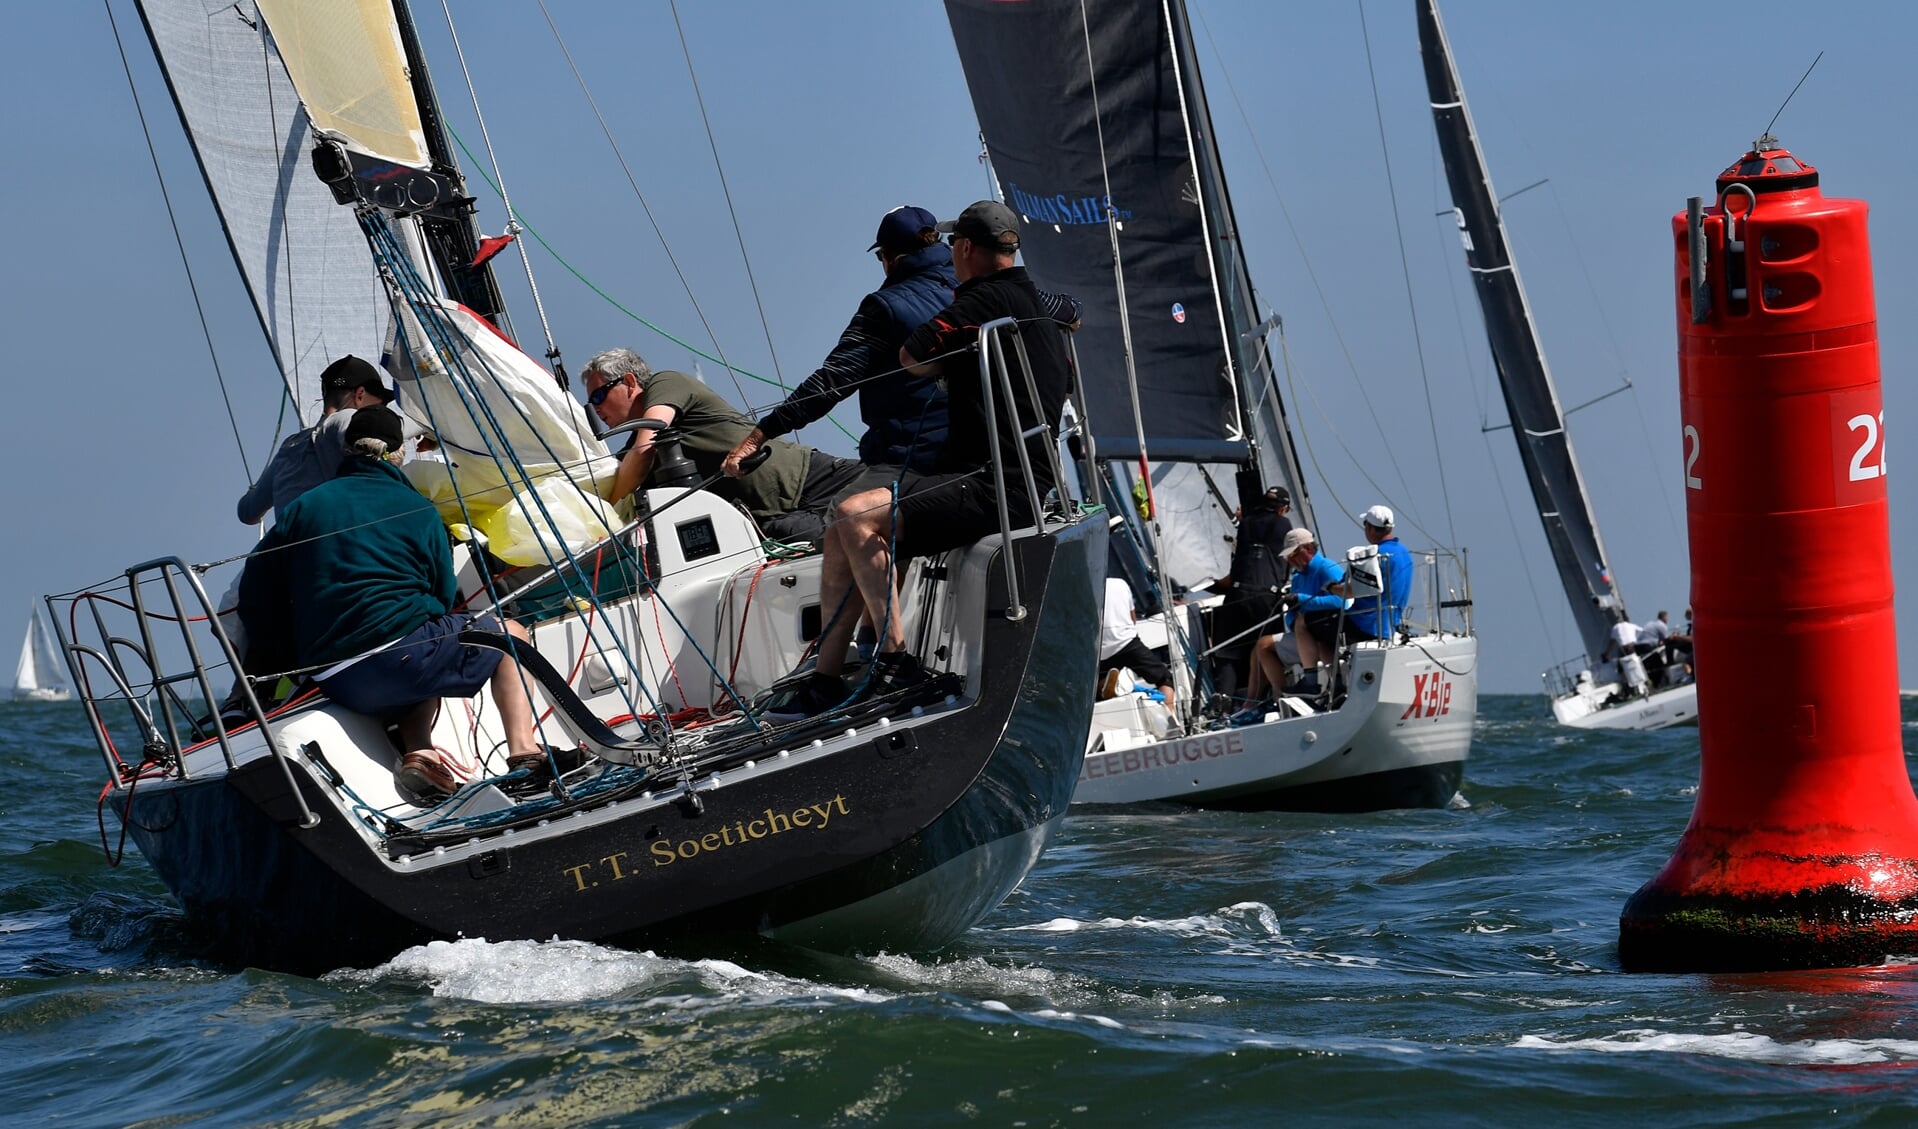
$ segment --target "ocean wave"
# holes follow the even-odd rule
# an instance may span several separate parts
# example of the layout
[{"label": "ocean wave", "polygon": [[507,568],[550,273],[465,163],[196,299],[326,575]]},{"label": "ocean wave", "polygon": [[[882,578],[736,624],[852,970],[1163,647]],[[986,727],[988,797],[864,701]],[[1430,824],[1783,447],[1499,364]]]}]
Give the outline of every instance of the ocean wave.
[{"label": "ocean wave", "polygon": [[1068,933],[1122,930],[1136,930],[1190,937],[1243,937],[1249,932],[1275,938],[1283,936],[1278,916],[1269,905],[1259,902],[1240,902],[1211,913],[1170,919],[1144,917],[1084,919],[1061,917],[1042,922],[1001,927],[1000,932]]},{"label": "ocean wave", "polygon": [[1670,1053],[1700,1055],[1778,1065],[1851,1065],[1918,1062],[1918,1041],[1898,1039],[1819,1039],[1782,1043],[1758,1032],[1742,1031],[1719,1034],[1684,1033],[1637,1029],[1599,1038],[1570,1039],[1528,1035],[1511,1044],[1514,1048],[1558,1051],[1579,1050],[1613,1053]]}]

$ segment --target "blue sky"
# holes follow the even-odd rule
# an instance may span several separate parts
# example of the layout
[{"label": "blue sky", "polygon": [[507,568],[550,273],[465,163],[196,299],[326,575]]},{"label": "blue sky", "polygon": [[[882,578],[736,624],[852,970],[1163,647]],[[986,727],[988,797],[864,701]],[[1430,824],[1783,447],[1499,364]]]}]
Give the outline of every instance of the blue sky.
[{"label": "blue sky", "polygon": [[[1683,521],[1669,220],[1757,135],[1818,50],[1826,55],[1774,131],[1821,172],[1826,193],[1871,200],[1888,435],[1895,449],[1914,404],[1911,259],[1918,231],[1899,194],[1918,181],[1906,120],[1918,97],[1909,55],[1915,17],[1903,4],[1552,3],[1458,0],[1443,11],[1498,189],[1551,182],[1508,202],[1505,220],[1565,404],[1579,404],[1631,380],[1636,388],[1573,415],[1573,437],[1617,577],[1636,619],[1684,607],[1689,580]],[[947,217],[988,190],[968,94],[937,3],[682,3],[679,13],[768,322],[762,327],[667,5],[548,2],[690,284],[683,289],[534,4],[457,3],[454,15],[516,207],[590,284],[682,339],[713,352],[701,315],[735,365],[796,383],[822,358],[877,271],[865,248],[880,213],[908,201]],[[1239,221],[1264,307],[1283,314],[1296,376],[1314,395],[1289,409],[1320,461],[1308,473],[1325,543],[1358,542],[1353,513],[1375,501],[1352,461],[1362,457],[1407,517],[1470,548],[1487,691],[1536,691],[1538,671],[1578,651],[1506,433],[1479,430],[1502,415],[1454,232],[1428,116],[1410,0],[1363,5],[1381,108],[1375,112],[1359,5],[1198,2],[1192,18]],[[0,48],[0,130],[10,175],[0,179],[8,241],[0,288],[14,375],[0,440],[13,551],[0,561],[0,633],[40,594],[101,580],[154,555],[209,561],[244,551],[251,539],[231,511],[247,480],[103,6],[92,2],[21,6]],[[262,341],[130,5],[114,4],[251,468],[268,455],[280,395]],[[572,368],[607,345],[628,344],[662,367],[691,367],[687,351],[631,320],[547,255],[533,260],[555,332]],[[461,135],[477,149],[478,134],[437,3],[416,6],[441,98]],[[1899,477],[1891,480],[1894,556],[1913,560],[1918,525]],[[516,260],[499,260],[523,344],[542,348]],[[1918,604],[1901,603],[1903,684],[1918,683]],[[1415,346],[1384,164],[1389,154],[1418,320]],[[501,207],[474,177],[487,231],[503,226]],[[806,439],[845,454],[850,441],[821,424]],[[731,381],[704,362],[707,379],[737,400]],[[755,407],[778,394],[746,382]]]}]

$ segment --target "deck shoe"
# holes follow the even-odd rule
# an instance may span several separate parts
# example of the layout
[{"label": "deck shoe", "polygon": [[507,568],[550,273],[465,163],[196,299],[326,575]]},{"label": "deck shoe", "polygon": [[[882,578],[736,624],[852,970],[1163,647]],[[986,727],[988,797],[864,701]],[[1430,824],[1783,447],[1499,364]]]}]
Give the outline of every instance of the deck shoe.
[{"label": "deck shoe", "polygon": [[1288,696],[1311,698],[1317,696],[1321,693],[1321,687],[1316,674],[1303,677],[1285,691]]},{"label": "deck shoe", "polygon": [[526,769],[527,776],[500,784],[501,790],[512,796],[521,797],[542,794],[548,790],[556,768],[560,777],[582,766],[588,755],[581,749],[547,745],[541,751],[512,755],[507,760],[507,770],[509,774]]},{"label": "deck shoe", "polygon": [[1119,687],[1122,676],[1120,669],[1115,667],[1104,674],[1101,678],[1096,696],[1097,700],[1107,700],[1117,697],[1120,692]]},{"label": "deck shoe", "polygon": [[887,695],[917,687],[931,681],[935,676],[922,665],[909,651],[883,652],[875,656],[868,696]]},{"label": "deck shoe", "polygon": [[1228,719],[1230,726],[1237,727],[1262,723],[1268,713],[1275,711],[1278,707],[1276,702],[1268,699],[1247,707],[1231,715]]},{"label": "deck shoe", "polygon": [[394,775],[394,787],[401,798],[416,806],[430,807],[459,789],[459,783],[447,768],[436,753],[418,751],[406,753]]},{"label": "deck shoe", "polygon": [[837,677],[816,672],[811,673],[803,680],[790,684],[769,699],[761,711],[762,717],[774,722],[796,721],[824,714],[844,703],[849,695],[844,681]]}]

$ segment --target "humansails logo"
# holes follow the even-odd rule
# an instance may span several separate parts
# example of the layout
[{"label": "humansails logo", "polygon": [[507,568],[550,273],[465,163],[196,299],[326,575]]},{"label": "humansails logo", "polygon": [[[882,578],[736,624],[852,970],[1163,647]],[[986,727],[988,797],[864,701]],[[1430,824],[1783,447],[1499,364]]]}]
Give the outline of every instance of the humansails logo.
[{"label": "humansails logo", "polygon": [[[1093,225],[1106,223],[1110,197],[1093,196],[1071,197],[1064,194],[1041,196],[1023,190],[1015,184],[1008,183],[1006,187],[1009,199],[1015,209],[1030,219],[1057,225]],[[1131,219],[1133,214],[1129,209],[1113,208],[1116,218],[1122,222]]]}]

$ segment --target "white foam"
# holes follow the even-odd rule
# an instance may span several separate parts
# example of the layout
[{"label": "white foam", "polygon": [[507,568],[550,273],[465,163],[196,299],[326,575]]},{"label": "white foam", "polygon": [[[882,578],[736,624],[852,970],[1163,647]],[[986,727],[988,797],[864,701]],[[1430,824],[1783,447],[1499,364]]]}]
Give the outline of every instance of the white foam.
[{"label": "white foam", "polygon": [[1741,1031],[1722,1034],[1670,1033],[1644,1029],[1623,1031],[1614,1036],[1584,1039],[1559,1039],[1543,1036],[1522,1036],[1511,1046],[1524,1049],[1595,1051],[1613,1053],[1672,1053],[1698,1055],[1782,1065],[1852,1065],[1918,1061],[1918,1041],[1894,1039],[1828,1039],[1781,1043],[1758,1032]]},{"label": "white foam", "polygon": [[1191,937],[1215,936],[1230,937],[1242,935],[1249,927],[1270,937],[1282,937],[1282,930],[1277,915],[1268,905],[1258,902],[1240,902],[1211,913],[1172,919],[1161,919],[1138,916],[1127,918],[1110,917],[1092,920],[1061,917],[1037,923],[1004,927],[1005,932],[1066,933],[1100,931],[1135,930]]},{"label": "white foam", "polygon": [[724,960],[686,961],[577,941],[486,941],[480,938],[430,942],[407,950],[372,970],[343,970],[326,978],[370,982],[393,978],[425,982],[434,996],[491,1003],[576,1002],[613,998],[650,986],[682,989],[649,1002],[668,1008],[702,1009],[723,1003],[777,1003],[789,1000],[845,999],[871,1003],[891,997],[868,989],[842,988],[750,970]]}]

